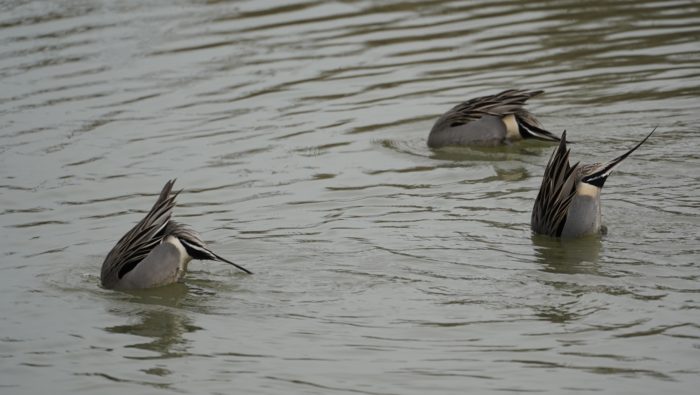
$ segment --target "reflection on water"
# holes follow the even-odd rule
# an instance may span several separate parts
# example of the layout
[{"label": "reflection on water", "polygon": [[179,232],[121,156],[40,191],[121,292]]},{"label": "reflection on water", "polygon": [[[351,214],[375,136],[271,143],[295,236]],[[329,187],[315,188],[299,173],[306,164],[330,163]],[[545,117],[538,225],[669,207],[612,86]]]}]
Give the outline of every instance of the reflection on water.
[{"label": "reflection on water", "polygon": [[567,274],[584,273],[593,274],[597,274],[598,261],[602,244],[600,236],[596,235],[575,239],[557,239],[545,236],[532,234],[532,239],[536,259],[542,266],[542,270],[547,272]]},{"label": "reflection on water", "polygon": [[[147,342],[131,344],[126,347],[152,351],[158,355],[143,357],[132,356],[128,358],[161,359],[165,358],[182,357],[188,355],[189,346],[183,335],[203,329],[193,324],[191,320],[180,307],[183,301],[188,295],[189,288],[183,284],[174,284],[169,286],[152,290],[148,290],[129,293],[130,298],[120,298],[118,307],[111,309],[112,314],[123,314],[131,323],[106,327],[106,332],[121,334],[126,334],[153,339]],[[123,304],[129,304],[129,309],[125,311]]]},{"label": "reflection on water", "polygon": [[[393,394],[522,392],[569,393],[696,392],[698,323],[698,258],[700,254],[698,177],[691,169],[699,168],[700,4],[681,1],[588,2],[314,1],[261,1],[86,2],[2,2],[0,11],[0,230],[1,393],[123,393],[126,385],[137,392],[230,393],[342,393]],[[609,178],[602,195],[604,222],[614,226],[606,237],[562,242],[530,236],[530,211],[553,145],[534,141],[509,146],[430,150],[425,142],[436,118],[460,101],[510,88],[546,90],[527,106],[549,131],[572,136],[572,161],[591,162],[614,157],[658,124],[657,132]],[[200,231],[217,252],[253,269],[255,276],[242,276],[224,265],[193,262],[184,283],[141,295],[99,289],[99,266],[106,253],[152,204],[155,192],[171,177],[183,188],[175,214]]]},{"label": "reflection on water", "polygon": [[[599,258],[601,246],[600,236],[592,236],[575,239],[557,239],[541,235],[533,234],[531,238],[534,248],[535,257],[543,272],[561,275],[586,275],[596,276],[601,275],[599,268]],[[593,292],[608,292],[604,288],[588,277],[584,279],[580,276],[570,278],[559,276],[546,276],[538,278],[542,283],[558,290],[563,294],[573,295],[574,298],[564,297],[550,303],[541,304],[535,307],[536,316],[556,324],[564,324],[574,322],[600,310],[598,306],[582,306],[578,297]]]},{"label": "reflection on water", "polygon": [[187,355],[188,348],[186,342],[181,336],[185,333],[192,332],[202,329],[191,324],[183,316],[167,311],[142,311],[134,314],[129,318],[134,319],[134,315],[141,321],[133,324],[113,326],[105,328],[105,330],[112,333],[129,334],[144,337],[153,338],[151,342],[134,344],[129,347],[152,351],[160,354],[156,358],[167,358],[183,356]]}]

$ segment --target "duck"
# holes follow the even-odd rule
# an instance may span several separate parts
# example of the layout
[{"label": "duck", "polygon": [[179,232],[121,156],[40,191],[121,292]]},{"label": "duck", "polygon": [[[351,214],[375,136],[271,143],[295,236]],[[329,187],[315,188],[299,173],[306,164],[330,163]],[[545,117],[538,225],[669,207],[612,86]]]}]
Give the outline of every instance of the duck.
[{"label": "duck", "polygon": [[101,284],[105,289],[124,290],[132,290],[154,288],[176,283],[184,277],[189,263],[192,259],[203,260],[212,260],[227,263],[248,274],[253,274],[249,270],[220,256],[207,247],[198,233],[186,225],[171,219],[176,197],[182,191],[172,192],[175,178],[166,182],[151,210],[130,230],[117,242],[104,259],[101,270]]},{"label": "duck", "polygon": [[489,146],[506,145],[525,139],[534,139],[553,142],[561,141],[559,137],[543,129],[539,121],[528,111],[524,107],[527,100],[545,92],[541,90],[523,90],[509,89],[494,95],[490,95],[479,97],[460,103],[442,115],[434,124],[428,137],[427,145],[431,148],[439,148],[447,146],[463,146],[474,145]]},{"label": "duck", "polygon": [[600,234],[605,229],[602,223],[601,204],[601,191],[608,177],[621,162],[641,146],[655,132],[655,127],[646,137],[620,156],[605,163],[580,164],[579,162],[571,166],[569,160],[570,151],[567,147],[566,140],[566,131],[563,132],[559,145],[553,152],[545,169],[541,185],[535,201],[531,217],[531,228],[534,233],[557,238],[576,238],[589,235]]}]

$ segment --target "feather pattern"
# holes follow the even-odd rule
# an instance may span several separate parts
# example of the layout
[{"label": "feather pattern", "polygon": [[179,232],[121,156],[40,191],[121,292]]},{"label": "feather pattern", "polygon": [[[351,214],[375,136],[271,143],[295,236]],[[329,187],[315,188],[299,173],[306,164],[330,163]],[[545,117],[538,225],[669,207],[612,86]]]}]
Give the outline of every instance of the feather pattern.
[{"label": "feather pattern", "polygon": [[162,241],[165,235],[164,231],[170,219],[175,203],[175,199],[179,192],[171,194],[175,180],[171,180],[166,183],[154,205],[145,217],[120,239],[108,254],[104,260],[101,272],[101,280],[104,287],[115,283],[147,256],[150,251]]},{"label": "feather pattern", "polygon": [[567,218],[568,209],[576,193],[576,182],[581,169],[578,162],[571,167],[569,160],[570,149],[566,148],[566,131],[563,132],[559,146],[553,153],[546,167],[541,186],[535,201],[531,219],[531,225],[534,232],[555,237],[560,237]]},{"label": "feather pattern", "polygon": [[178,238],[192,258],[202,260],[213,260],[227,263],[249,274],[253,273],[245,268],[235,263],[220,256],[207,248],[206,244],[202,241],[200,235],[195,231],[186,225],[170,220],[165,229],[166,235],[171,235]]},{"label": "feather pattern", "polygon": [[433,128],[434,129],[442,129],[448,127],[453,127],[465,124],[477,120],[485,115],[502,116],[513,114],[525,120],[530,124],[539,127],[540,125],[533,115],[523,108],[526,101],[532,97],[542,94],[545,91],[539,90],[532,91],[522,90],[515,90],[511,89],[502,92],[498,94],[479,97],[466,101],[457,105],[441,116]]},{"label": "feather pattern", "polygon": [[645,138],[623,154],[606,163],[579,164],[569,165],[569,158],[570,151],[566,146],[566,130],[562,135],[558,148],[553,153],[546,167],[540,188],[532,211],[531,222],[532,230],[536,233],[556,237],[575,237],[598,232],[601,226],[600,213],[599,193],[603,186],[606,179],[619,164],[646,141],[656,129],[654,129]]},{"label": "feather pattern", "polygon": [[157,200],[147,215],[119,240],[106,257],[103,263],[101,271],[101,283],[106,288],[113,288],[124,276],[130,272],[150,254],[152,250],[162,243],[169,236],[174,236],[181,242],[190,258],[215,260],[228,263],[247,273],[251,272],[240,266],[221,257],[207,248],[197,232],[186,226],[171,220],[172,213],[175,206],[175,199],[180,192],[172,192],[175,180],[169,180],[163,188]]},{"label": "feather pattern", "polygon": [[435,148],[452,145],[492,145],[507,144],[512,141],[531,138],[546,141],[559,141],[559,137],[543,129],[541,125],[534,115],[524,108],[526,101],[532,97],[542,94],[543,90],[518,90],[510,89],[497,94],[479,97],[466,101],[455,106],[445,113],[436,121],[431,130],[427,142],[428,146]]}]

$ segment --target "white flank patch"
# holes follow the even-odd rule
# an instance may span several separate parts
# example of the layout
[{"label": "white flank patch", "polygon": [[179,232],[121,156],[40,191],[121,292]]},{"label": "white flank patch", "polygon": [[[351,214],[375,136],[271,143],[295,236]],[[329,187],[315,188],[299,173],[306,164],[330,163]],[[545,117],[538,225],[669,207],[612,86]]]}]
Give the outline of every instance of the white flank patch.
[{"label": "white flank patch", "polygon": [[180,261],[178,265],[179,275],[180,275],[186,271],[188,263],[190,262],[192,258],[187,252],[185,248],[182,244],[178,238],[170,235],[165,238],[164,243],[169,243],[177,248],[180,255]]},{"label": "white flank patch", "polygon": [[519,131],[519,127],[515,118],[515,115],[509,114],[502,118],[502,120],[506,127],[506,138],[510,140],[516,140],[522,138]]},{"label": "white flank patch", "polygon": [[600,188],[590,184],[583,182],[579,182],[576,188],[576,194],[580,196],[588,196],[596,198],[600,195]]}]

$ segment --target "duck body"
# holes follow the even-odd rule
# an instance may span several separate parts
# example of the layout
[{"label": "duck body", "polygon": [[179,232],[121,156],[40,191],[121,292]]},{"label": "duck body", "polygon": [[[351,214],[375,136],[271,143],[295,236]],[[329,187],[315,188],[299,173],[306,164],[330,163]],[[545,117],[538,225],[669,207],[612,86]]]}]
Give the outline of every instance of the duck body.
[{"label": "duck body", "polygon": [[531,228],[534,233],[560,238],[575,238],[590,235],[599,234],[603,228],[601,204],[601,192],[604,184],[608,177],[619,164],[646,141],[654,131],[625,153],[606,163],[581,164],[577,163],[571,166],[569,162],[570,149],[566,147],[566,132],[563,133],[559,146],[553,153],[547,165],[543,178],[533,209],[531,219]]},{"label": "duck body", "polygon": [[186,273],[189,262],[193,259],[214,260],[228,263],[249,274],[248,270],[216,254],[205,245],[198,233],[187,226],[171,220],[172,212],[175,206],[175,198],[179,192],[172,193],[172,188],[175,180],[170,180],[164,186],[157,201],[147,215],[119,240],[105,258],[101,271],[101,283],[104,288],[120,290],[145,289],[163,286],[180,281]]},{"label": "duck body", "polygon": [[441,116],[435,123],[430,132],[427,143],[429,147],[434,148],[449,146],[456,146],[479,145],[492,146],[508,144],[525,139],[535,139],[547,141],[559,141],[559,137],[543,129],[538,120],[528,111],[524,107],[526,101],[530,98],[543,93],[543,91],[507,90],[498,94],[479,97],[460,103]]}]

